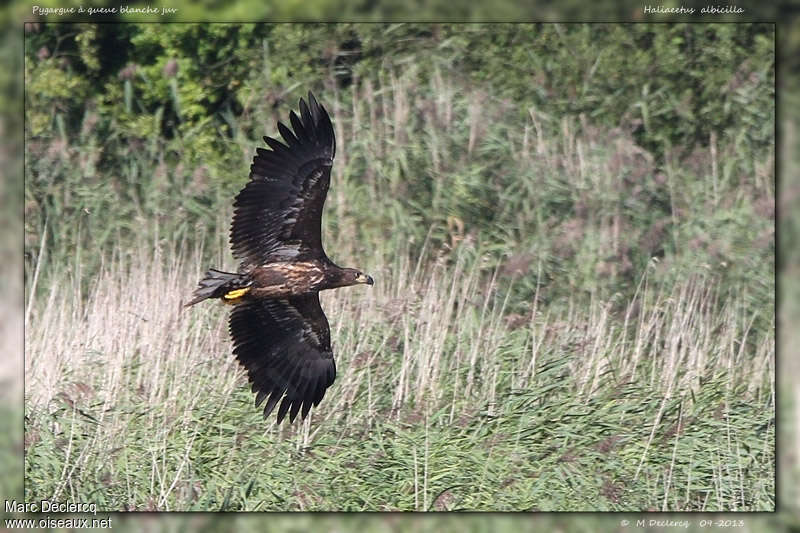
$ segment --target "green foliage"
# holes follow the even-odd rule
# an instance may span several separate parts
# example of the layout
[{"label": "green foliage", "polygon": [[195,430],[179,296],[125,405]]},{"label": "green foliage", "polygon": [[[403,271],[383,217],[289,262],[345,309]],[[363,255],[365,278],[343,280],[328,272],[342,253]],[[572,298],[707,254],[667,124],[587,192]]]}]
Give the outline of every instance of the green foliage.
[{"label": "green foliage", "polygon": [[[209,239],[225,227],[208,226],[242,182],[257,138],[273,132],[274,119],[285,120],[286,109],[309,88],[320,94],[351,138],[339,140],[348,166],[343,171],[345,195],[377,207],[369,211],[350,201],[328,217],[333,228],[343,225],[337,218],[358,213],[365,219],[353,231],[361,238],[424,242],[428,227],[437,246],[464,235],[449,235],[456,227],[485,243],[496,258],[519,251],[550,258],[547,272],[560,268],[578,275],[569,284],[578,288],[621,290],[654,254],[681,259],[686,241],[700,231],[714,241],[736,237],[739,242],[711,263],[743,268],[734,278],[749,282],[742,252],[765,234],[772,219],[750,225],[755,203],[764,214],[774,188],[763,161],[772,150],[774,63],[771,26],[749,25],[303,25],[226,24],[188,25],[125,25],[44,25],[27,33],[26,55],[30,186],[27,191],[29,245],[39,242],[45,219],[60,221],[46,248],[57,262],[60,251],[74,249],[87,225],[103,227],[94,249],[102,251],[137,218],[136,226],[151,217],[173,214],[167,233],[207,224]],[[597,260],[602,250],[632,267],[597,286]],[[587,243],[571,243],[560,251],[542,249],[541,233],[571,233],[586,235]],[[633,230],[635,240],[659,237],[648,246],[614,244],[610,251],[606,225],[613,217],[614,232]],[[565,134],[561,162],[543,156],[541,140]],[[603,179],[591,178],[592,165],[617,174]],[[680,205],[687,190],[692,211],[683,218]],[[772,246],[752,258],[770,264]],[[584,271],[563,263],[570,255]],[[608,137],[620,139],[609,152]]]},{"label": "green foliage", "polygon": [[[661,401],[643,387],[631,386],[614,397],[597,397],[587,404],[568,400],[568,395],[550,391],[545,402],[536,388],[513,400],[512,413],[493,418],[483,415],[454,425],[444,411],[416,421],[381,420],[364,434],[327,424],[312,446],[297,450],[294,434],[280,441],[255,424],[249,394],[244,386],[223,413],[211,409],[215,398],[205,398],[195,417],[153,436],[150,424],[131,425],[127,444],[102,457],[92,452],[90,462],[72,475],[83,496],[105,510],[121,509],[128,502],[139,502],[133,510],[263,511],[433,511],[476,510],[509,511],[626,511],[661,510],[665,486],[670,496],[663,510],[678,511],[773,510],[774,466],[770,456],[774,445],[774,425],[763,435],[762,430],[773,422],[765,410],[754,404],[738,404],[729,412],[723,411],[725,383],[708,383],[701,393],[715,397],[715,402],[694,404],[691,413],[680,413],[681,400],[670,401],[664,420],[659,423],[641,471],[636,475]],[[92,423],[62,408],[56,418],[61,426],[81,430],[59,442],[36,421],[36,442],[26,454],[28,500],[52,494],[64,466],[62,457],[68,444],[79,450],[89,446],[97,431]],[[153,488],[139,465],[151,464],[156,452],[161,464],[155,466],[156,492],[167,490],[173,478],[181,481],[164,501],[152,500]],[[733,444],[726,440],[730,430],[736,435]]]}]

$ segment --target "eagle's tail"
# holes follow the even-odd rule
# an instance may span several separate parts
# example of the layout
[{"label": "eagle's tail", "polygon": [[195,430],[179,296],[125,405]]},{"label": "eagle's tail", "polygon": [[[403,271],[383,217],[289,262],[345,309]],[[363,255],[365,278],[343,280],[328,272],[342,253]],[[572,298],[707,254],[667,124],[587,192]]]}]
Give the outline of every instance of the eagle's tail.
[{"label": "eagle's tail", "polygon": [[251,282],[246,276],[235,273],[230,273],[210,268],[206,273],[204,278],[200,281],[198,286],[193,295],[193,299],[183,306],[188,307],[209,298],[221,298],[229,303],[233,303],[249,291],[249,287]]}]

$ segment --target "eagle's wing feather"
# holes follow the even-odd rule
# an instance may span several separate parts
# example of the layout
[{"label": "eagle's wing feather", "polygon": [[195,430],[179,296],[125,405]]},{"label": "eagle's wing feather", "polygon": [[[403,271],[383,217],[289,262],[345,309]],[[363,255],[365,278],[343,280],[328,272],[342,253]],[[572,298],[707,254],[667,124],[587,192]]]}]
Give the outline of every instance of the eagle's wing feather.
[{"label": "eagle's wing feather", "polygon": [[331,167],[335,152],[335,135],[329,115],[309,92],[308,103],[300,99],[300,118],[292,111],[289,116],[293,130],[279,122],[278,129],[286,144],[269,137],[263,138],[270,149],[258,148],[250,170],[250,180],[236,197],[230,239],[234,257],[246,264],[257,265],[272,261],[321,259],[325,257],[321,241],[321,216],[330,180]]},{"label": "eagle's wing feather", "polygon": [[245,302],[236,306],[231,313],[229,327],[234,344],[234,352],[237,358],[247,370],[256,398],[256,407],[267,399],[263,416],[268,417],[281,400],[277,418],[279,424],[288,413],[291,422],[300,411],[304,420],[312,405],[316,407],[323,398],[326,390],[335,380],[335,365],[331,348],[329,324],[320,306],[317,292],[278,300],[262,300]]}]

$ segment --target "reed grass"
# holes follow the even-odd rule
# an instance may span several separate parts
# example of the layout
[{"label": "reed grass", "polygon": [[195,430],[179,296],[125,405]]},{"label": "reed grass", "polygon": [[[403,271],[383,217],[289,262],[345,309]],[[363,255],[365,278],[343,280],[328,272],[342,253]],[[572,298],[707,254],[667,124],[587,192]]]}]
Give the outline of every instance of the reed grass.
[{"label": "reed grass", "polygon": [[[323,402],[304,423],[277,427],[254,408],[246,377],[231,355],[223,305],[180,309],[204,266],[201,253],[187,254],[180,246],[165,250],[145,241],[133,251],[115,251],[81,299],[79,278],[67,278],[30,302],[26,366],[26,498],[98,502],[104,509],[375,510],[629,510],[766,511],[774,506],[774,346],[771,335],[753,334],[740,299],[721,294],[711,275],[691,276],[668,292],[651,287],[645,274],[635,297],[615,317],[612,302],[594,301],[587,307],[567,305],[564,311],[543,310],[535,300],[523,321],[507,314],[502,286],[511,282],[469,260],[465,244],[453,251],[453,262],[398,259],[394,265],[377,263],[373,290],[348,289],[323,293],[323,305],[331,323],[339,376]],[[716,312],[720,297],[727,302]]]}]

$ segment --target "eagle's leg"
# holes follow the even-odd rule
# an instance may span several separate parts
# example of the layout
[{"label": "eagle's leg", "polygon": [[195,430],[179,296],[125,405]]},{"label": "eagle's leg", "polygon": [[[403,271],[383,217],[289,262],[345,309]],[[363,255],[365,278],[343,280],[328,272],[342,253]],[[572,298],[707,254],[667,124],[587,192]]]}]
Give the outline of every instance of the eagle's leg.
[{"label": "eagle's leg", "polygon": [[223,301],[228,304],[236,304],[246,293],[250,291],[249,287],[233,290],[232,290],[223,295]]}]

